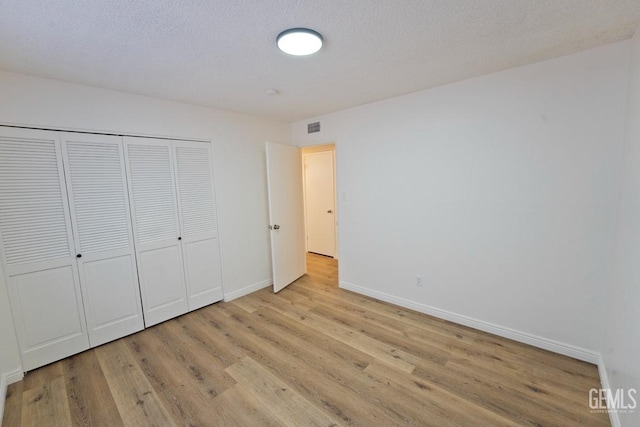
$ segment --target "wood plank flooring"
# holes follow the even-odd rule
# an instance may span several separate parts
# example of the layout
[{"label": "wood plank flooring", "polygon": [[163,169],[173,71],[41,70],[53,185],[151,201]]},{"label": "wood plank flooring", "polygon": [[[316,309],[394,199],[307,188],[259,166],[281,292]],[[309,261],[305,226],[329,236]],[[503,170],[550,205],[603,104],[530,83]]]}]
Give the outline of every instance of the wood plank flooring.
[{"label": "wood plank flooring", "polygon": [[2,427],[39,426],[375,426],[610,426],[607,414],[591,414],[588,405],[588,389],[601,387],[595,366],[348,292],[337,288],[337,263],[333,259],[309,254],[307,275],[275,296],[268,288],[228,303],[219,303],[28,373],[23,381],[9,386]]}]

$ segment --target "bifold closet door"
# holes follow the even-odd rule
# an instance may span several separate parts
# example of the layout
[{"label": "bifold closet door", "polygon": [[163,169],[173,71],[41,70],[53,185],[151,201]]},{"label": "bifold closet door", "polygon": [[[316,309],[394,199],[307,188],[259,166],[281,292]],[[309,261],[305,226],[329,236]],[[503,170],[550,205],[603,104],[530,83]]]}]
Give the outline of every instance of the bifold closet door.
[{"label": "bifold closet door", "polygon": [[124,137],[125,155],[129,176],[129,192],[140,285],[145,323],[147,327],[188,312],[188,303],[183,268],[182,249],[180,239],[172,148],[171,141],[146,138]]},{"label": "bifold closet door", "polygon": [[144,328],[127,191],[127,184],[122,143],[121,137],[76,133],[60,133],[65,167],[74,238],[90,343],[92,347],[139,331]]},{"label": "bifold closet door", "polygon": [[217,216],[213,174],[211,144],[203,142],[173,141],[175,162],[177,169],[178,204],[189,305],[189,309],[193,310],[221,300],[223,296],[217,223]]},{"label": "bifold closet door", "polygon": [[0,251],[18,340],[22,357],[23,369],[27,371],[88,349],[89,345],[73,240],[64,177],[62,156],[57,133],[53,132],[10,128],[0,128]]}]

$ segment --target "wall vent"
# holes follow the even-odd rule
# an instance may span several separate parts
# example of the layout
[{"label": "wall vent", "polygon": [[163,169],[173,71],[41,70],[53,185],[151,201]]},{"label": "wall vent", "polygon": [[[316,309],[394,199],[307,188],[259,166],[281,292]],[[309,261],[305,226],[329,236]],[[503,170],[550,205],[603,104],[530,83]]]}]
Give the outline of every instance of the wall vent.
[{"label": "wall vent", "polygon": [[320,132],[320,122],[315,122],[313,123],[309,123],[307,127],[308,127],[308,134]]}]

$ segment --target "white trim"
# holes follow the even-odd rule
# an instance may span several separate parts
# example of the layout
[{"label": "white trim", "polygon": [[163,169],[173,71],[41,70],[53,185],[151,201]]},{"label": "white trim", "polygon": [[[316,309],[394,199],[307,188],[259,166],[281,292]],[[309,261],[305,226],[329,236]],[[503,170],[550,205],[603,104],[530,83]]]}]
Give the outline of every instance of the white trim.
[{"label": "white trim", "polygon": [[228,302],[254,292],[272,285],[274,279],[270,278],[257,283],[256,283],[234,291],[224,295],[224,301]]},{"label": "white trim", "polygon": [[123,137],[124,136],[146,138],[175,140],[188,141],[213,143],[210,139],[206,139],[174,136],[142,133],[126,133],[106,130],[90,129],[68,127],[52,126],[47,125],[43,126],[30,124],[0,122],[0,126],[6,127],[17,128],[32,129],[49,131],[96,134],[110,135]]},{"label": "white trim", "polygon": [[[608,377],[607,371],[605,365],[602,355],[598,355],[598,370],[602,389],[611,389],[610,383]],[[620,419],[617,412],[613,411],[609,411],[609,417],[612,427],[622,427]]]},{"label": "white trim", "polygon": [[7,386],[20,381],[24,378],[24,374],[21,369],[16,369],[12,371],[11,371],[2,375],[6,378],[6,382]]},{"label": "white trim", "polygon": [[580,360],[595,364],[599,364],[599,353],[568,344],[491,323],[469,317],[412,301],[399,297],[366,288],[346,282],[340,281],[341,288],[394,304],[456,323],[523,343],[564,355]]},{"label": "white trim", "polygon": [[6,399],[7,385],[7,381],[6,376],[7,375],[3,374],[0,378],[0,423],[2,423],[5,403]]},{"label": "white trim", "polygon": [[8,385],[9,385],[22,380],[24,376],[23,372],[19,368],[14,370],[6,373],[3,373],[0,377],[0,425],[2,422],[3,416],[6,398],[6,394]]}]

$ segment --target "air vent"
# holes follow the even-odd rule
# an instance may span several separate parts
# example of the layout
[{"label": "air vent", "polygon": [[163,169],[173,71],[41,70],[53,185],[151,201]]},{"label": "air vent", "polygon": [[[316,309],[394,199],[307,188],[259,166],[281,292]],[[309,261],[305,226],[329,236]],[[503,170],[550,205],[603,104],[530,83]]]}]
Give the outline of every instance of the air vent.
[{"label": "air vent", "polygon": [[320,132],[320,122],[316,122],[312,123],[309,123],[308,126],[308,134]]}]

